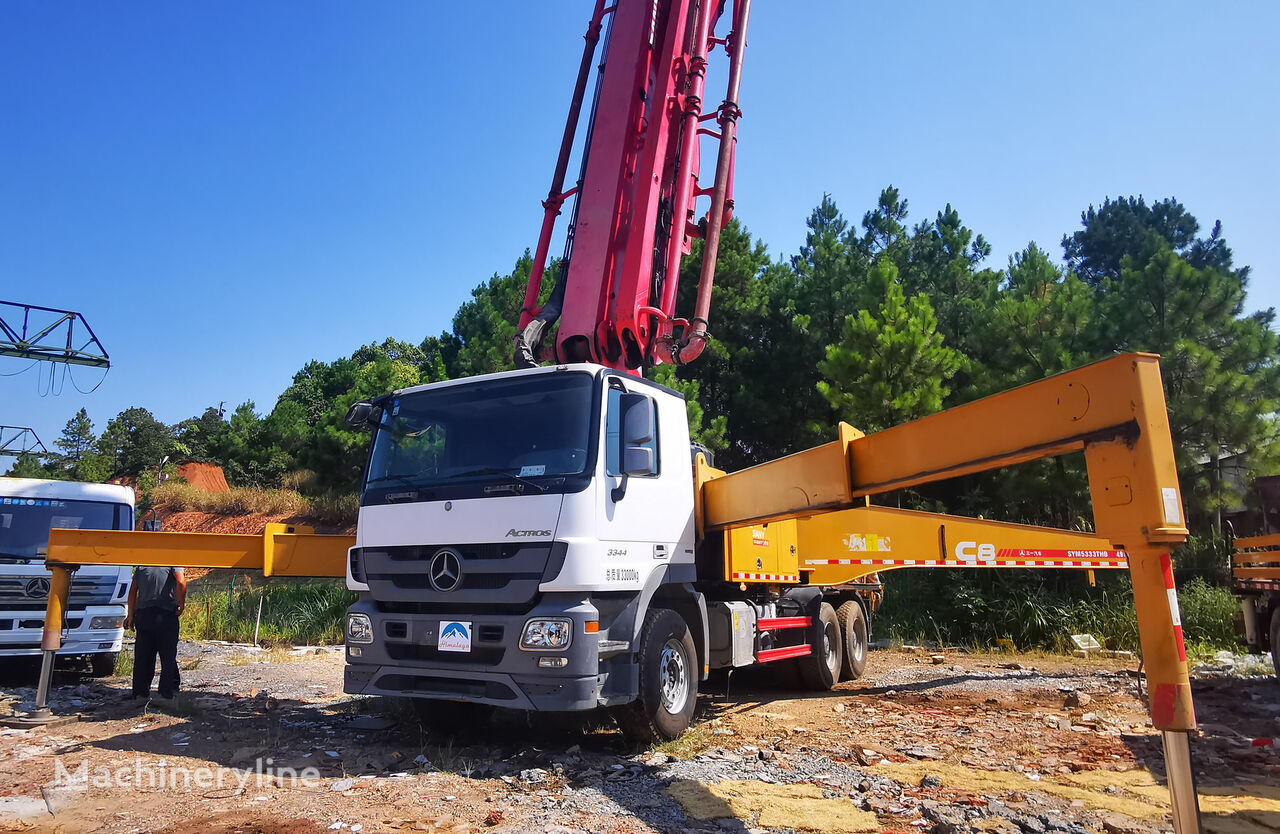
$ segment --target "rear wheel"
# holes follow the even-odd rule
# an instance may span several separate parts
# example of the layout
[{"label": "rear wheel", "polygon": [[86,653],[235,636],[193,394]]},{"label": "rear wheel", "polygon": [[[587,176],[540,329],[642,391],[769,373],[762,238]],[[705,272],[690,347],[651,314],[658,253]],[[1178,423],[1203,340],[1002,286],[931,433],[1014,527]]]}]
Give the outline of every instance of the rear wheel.
[{"label": "rear wheel", "polygon": [[841,669],[841,680],[858,680],[863,674],[866,666],[869,630],[864,609],[857,600],[846,600],[836,611],[843,643],[843,661]]},{"label": "rear wheel", "polygon": [[117,661],[117,653],[112,652],[110,653],[97,653],[90,656],[90,666],[93,677],[109,677],[114,675]]},{"label": "rear wheel", "polygon": [[646,615],[639,642],[639,698],[617,709],[615,717],[625,736],[632,741],[647,743],[678,738],[690,725],[695,711],[698,679],[696,650],[687,623],[676,613],[668,609],[651,609]]},{"label": "rear wheel", "polygon": [[843,659],[843,645],[840,626],[835,610],[829,603],[823,602],[820,607],[819,618],[821,622],[822,634],[821,642],[816,651],[797,660],[797,667],[801,681],[805,688],[816,691],[826,691],[831,689],[839,679]]},{"label": "rear wheel", "polygon": [[1273,612],[1271,617],[1269,631],[1270,646],[1274,667],[1277,677],[1280,677],[1280,606],[1277,606]]}]

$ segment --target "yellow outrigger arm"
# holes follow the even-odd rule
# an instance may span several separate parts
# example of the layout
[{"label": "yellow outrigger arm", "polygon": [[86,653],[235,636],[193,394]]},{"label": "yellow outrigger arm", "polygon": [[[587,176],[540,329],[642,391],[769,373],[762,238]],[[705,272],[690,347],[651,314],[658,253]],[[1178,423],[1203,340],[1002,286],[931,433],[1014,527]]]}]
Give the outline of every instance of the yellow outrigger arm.
[{"label": "yellow outrigger arm", "polygon": [[[1056,567],[1088,570],[1127,565],[1132,581],[1153,725],[1162,731],[1175,827],[1180,833],[1198,830],[1198,810],[1187,736],[1196,726],[1170,553],[1188,537],[1157,355],[1124,354],[869,435],[841,422],[836,441],[737,472],[716,471],[700,456],[695,465],[698,536],[704,540],[722,536],[728,581],[838,585],[878,571],[909,568]],[[870,496],[1072,452],[1084,452],[1096,531],[1089,534],[870,506]],[[770,566],[755,575],[757,563]]]},{"label": "yellow outrigger arm", "polygon": [[348,550],[355,545],[354,535],[316,535],[310,526],[269,523],[262,535],[145,532],[62,529],[51,529],[46,565],[52,571],[41,646],[44,655],[34,711],[21,721],[23,725],[39,726],[57,721],[48,708],[47,701],[54,657],[61,646],[62,625],[69,593],[71,575],[79,565],[160,566],[262,570],[265,576],[344,577]]},{"label": "yellow outrigger arm", "polygon": [[176,566],[194,568],[225,568],[241,570],[261,570],[265,576],[322,577],[344,577],[348,549],[354,546],[356,537],[349,535],[317,535],[310,526],[268,523],[262,535],[176,532],[151,532],[57,529],[51,531],[46,563],[52,568],[85,564],[137,566]]}]

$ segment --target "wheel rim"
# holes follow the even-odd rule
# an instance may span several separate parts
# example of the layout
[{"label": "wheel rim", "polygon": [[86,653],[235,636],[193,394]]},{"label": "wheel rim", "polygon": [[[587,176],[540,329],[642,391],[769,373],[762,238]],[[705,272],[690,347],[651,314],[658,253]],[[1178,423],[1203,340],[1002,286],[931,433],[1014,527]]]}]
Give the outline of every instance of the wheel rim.
[{"label": "wheel rim", "polygon": [[825,623],[823,638],[823,645],[824,661],[833,674],[838,676],[840,665],[840,659],[836,650],[839,636],[837,625],[833,623]]},{"label": "wheel rim", "polygon": [[863,660],[866,650],[866,643],[863,635],[857,627],[850,629],[851,654],[856,663]]},{"label": "wheel rim", "polygon": [[661,700],[663,709],[670,714],[677,714],[683,711],[689,692],[689,685],[686,660],[683,646],[675,640],[670,640],[664,645],[659,666]]}]

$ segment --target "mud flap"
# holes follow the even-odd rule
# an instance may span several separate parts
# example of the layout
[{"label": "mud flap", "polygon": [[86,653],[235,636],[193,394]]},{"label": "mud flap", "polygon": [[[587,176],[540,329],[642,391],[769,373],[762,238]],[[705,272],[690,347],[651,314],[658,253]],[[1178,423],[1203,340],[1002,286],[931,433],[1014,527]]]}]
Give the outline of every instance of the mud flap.
[{"label": "mud flap", "polygon": [[811,653],[817,654],[821,652],[824,639],[823,626],[819,612],[823,601],[821,589],[813,587],[797,587],[786,590],[779,601],[780,615],[786,609],[786,616],[805,616],[810,618],[810,625],[806,632],[806,639],[811,648]]}]

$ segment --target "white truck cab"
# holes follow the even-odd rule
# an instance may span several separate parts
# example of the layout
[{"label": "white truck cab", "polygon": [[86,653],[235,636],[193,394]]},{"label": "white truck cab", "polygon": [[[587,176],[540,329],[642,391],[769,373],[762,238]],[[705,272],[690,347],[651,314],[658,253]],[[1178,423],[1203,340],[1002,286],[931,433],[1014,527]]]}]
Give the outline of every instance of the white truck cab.
[{"label": "white truck cab", "polygon": [[[690,677],[701,677],[705,629],[695,563],[694,489],[685,401],[676,391],[595,365],[577,364],[496,374],[406,389],[383,398],[373,408],[376,421],[347,583],[361,595],[348,617],[347,692],[461,700],[522,709],[579,710],[633,701],[640,685],[635,657],[646,612],[657,596],[684,613],[699,649],[678,657]],[[692,687],[679,695],[678,712],[692,711]]]},{"label": "white truck cab", "polygon": [[[125,486],[16,478],[0,478],[0,656],[39,656],[51,574],[44,566],[50,528],[133,530],[135,505],[133,489]],[[131,567],[85,566],[73,574],[60,656],[88,656],[94,675],[111,675],[122,643]]]}]

